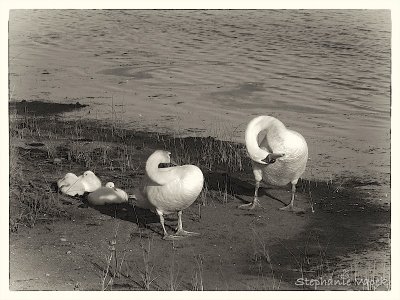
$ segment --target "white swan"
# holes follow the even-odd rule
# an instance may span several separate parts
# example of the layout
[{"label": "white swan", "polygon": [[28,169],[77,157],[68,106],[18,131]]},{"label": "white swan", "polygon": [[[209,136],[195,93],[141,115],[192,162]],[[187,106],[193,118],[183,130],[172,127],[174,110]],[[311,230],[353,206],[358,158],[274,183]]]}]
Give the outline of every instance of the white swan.
[{"label": "white swan", "polygon": [[[141,201],[141,207],[145,206],[149,206],[155,210],[160,219],[164,234],[164,239],[169,240],[179,239],[184,236],[197,235],[197,233],[185,231],[182,226],[182,211],[191,205],[196,199],[202,190],[204,181],[203,173],[197,166],[191,165],[176,166],[164,168],[159,168],[160,163],[171,163],[170,152],[161,150],[157,150],[149,157],[146,163],[146,179],[142,189],[138,192],[134,192],[137,200]],[[165,229],[164,220],[164,214],[171,214],[176,212],[178,216],[178,225],[175,235],[169,235]]]},{"label": "white swan", "polygon": [[86,171],[79,177],[72,173],[68,173],[61,179],[57,181],[58,188],[60,189],[62,193],[66,194],[71,196],[82,195],[86,192],[92,192],[96,190],[101,187],[101,182],[99,178],[91,171]]},{"label": "white swan", "polygon": [[[259,205],[258,192],[261,180],[273,185],[282,186],[291,183],[292,187],[291,192],[291,203],[280,210],[301,211],[300,209],[294,208],[293,203],[295,198],[296,186],[298,180],[305,170],[308,157],[308,149],[307,144],[303,136],[295,131],[287,129],[283,123],[274,117],[268,116],[258,116],[249,122],[245,134],[245,140],[247,151],[252,161],[253,172],[255,179],[255,190],[254,199],[252,203],[241,205],[240,208],[245,209],[252,209]],[[261,131],[265,131],[265,138],[258,144],[258,136]]]},{"label": "white swan", "polygon": [[95,205],[116,204],[121,203],[128,202],[128,196],[126,192],[121,189],[115,187],[114,183],[113,182],[109,182],[103,187],[101,187],[88,195],[87,199],[90,204]]},{"label": "white swan", "polygon": [[62,178],[57,181],[57,185],[59,189],[64,194],[71,195],[69,196],[74,196],[78,194],[84,189],[82,184],[78,182],[78,176],[77,176],[73,173],[68,173]]}]

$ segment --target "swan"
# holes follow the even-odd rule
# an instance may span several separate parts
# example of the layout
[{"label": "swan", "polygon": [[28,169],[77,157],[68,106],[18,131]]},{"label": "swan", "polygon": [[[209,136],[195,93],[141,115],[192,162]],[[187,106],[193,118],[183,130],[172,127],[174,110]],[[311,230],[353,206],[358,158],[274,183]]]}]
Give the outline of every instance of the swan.
[{"label": "swan", "polygon": [[100,188],[89,194],[87,198],[89,203],[93,205],[117,204],[121,203],[128,202],[128,196],[126,192],[121,189],[115,187],[114,183],[112,182],[107,182],[105,186]]},{"label": "swan", "polygon": [[66,194],[70,196],[74,196],[78,194],[82,195],[81,191],[85,190],[81,182],[78,182],[78,176],[73,173],[68,173],[62,178],[57,181],[57,185],[59,189],[64,194]]},{"label": "swan", "polygon": [[[170,152],[162,150],[156,150],[148,159],[145,166],[146,176],[143,186],[140,191],[135,193],[135,196],[142,206],[146,206],[157,213],[160,219],[164,234],[163,239],[168,240],[172,240],[179,239],[186,236],[197,235],[199,234],[183,230],[182,223],[182,211],[191,205],[196,199],[200,193],[203,187],[204,179],[202,171],[196,166],[192,165],[186,165],[163,168],[159,168],[159,164],[163,163],[167,164],[171,163]],[[164,220],[164,214],[178,213],[178,225],[175,234],[169,235],[165,229]]]},{"label": "swan", "polygon": [[[255,183],[255,190],[253,202],[239,206],[239,208],[246,209],[253,209],[257,206],[261,206],[258,199],[258,191],[261,180],[269,184],[281,186],[291,183],[291,202],[286,206],[279,209],[296,212],[302,211],[301,209],[295,208],[293,204],[295,199],[296,187],[298,180],[305,170],[308,157],[308,146],[303,136],[295,131],[287,129],[281,121],[271,116],[258,116],[251,120],[247,126],[245,134],[245,141],[248,154],[251,159]],[[261,131],[265,131],[265,137],[258,144],[258,136]]]},{"label": "swan", "polygon": [[92,171],[88,170],[81,175],[77,176],[73,173],[68,173],[61,179],[57,181],[57,185],[61,192],[70,196],[82,195],[86,192],[92,192],[96,190],[101,187],[101,181]]}]

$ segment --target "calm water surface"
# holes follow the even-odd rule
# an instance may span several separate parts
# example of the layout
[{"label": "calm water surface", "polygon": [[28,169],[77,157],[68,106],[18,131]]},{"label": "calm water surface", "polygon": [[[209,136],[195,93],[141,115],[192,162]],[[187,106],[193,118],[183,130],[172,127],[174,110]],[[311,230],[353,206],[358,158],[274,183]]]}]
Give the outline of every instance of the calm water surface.
[{"label": "calm water surface", "polygon": [[325,179],[356,176],[367,180],[380,182],[382,195],[388,193],[390,181],[390,149],[391,27],[390,12],[383,10],[151,10],[36,10],[32,11],[12,11],[10,15],[10,77],[13,100],[38,100],[89,103],[91,108],[74,116],[112,120],[117,117],[126,126],[171,132],[176,131],[188,134],[215,135],[243,142],[243,133],[246,124],[254,115],[269,114],[278,117],[289,127],[303,133],[310,147],[310,161],[305,177]]}]

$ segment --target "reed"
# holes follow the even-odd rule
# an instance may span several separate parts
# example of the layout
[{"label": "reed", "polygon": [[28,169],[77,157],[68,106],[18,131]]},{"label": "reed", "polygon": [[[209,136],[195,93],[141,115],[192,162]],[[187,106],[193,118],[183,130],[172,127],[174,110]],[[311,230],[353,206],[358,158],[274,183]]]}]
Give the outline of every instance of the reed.
[{"label": "reed", "polygon": [[153,237],[144,239],[141,236],[140,241],[140,243],[139,243],[141,251],[142,256],[143,267],[139,272],[141,278],[142,286],[145,290],[150,290],[153,283],[157,278],[155,274],[154,264],[152,262],[152,252],[151,252],[153,244]]},{"label": "reed", "polygon": [[192,290],[197,291],[204,291],[203,272],[203,259],[201,255],[195,255],[194,260],[195,258],[195,266],[193,271],[192,280]]}]

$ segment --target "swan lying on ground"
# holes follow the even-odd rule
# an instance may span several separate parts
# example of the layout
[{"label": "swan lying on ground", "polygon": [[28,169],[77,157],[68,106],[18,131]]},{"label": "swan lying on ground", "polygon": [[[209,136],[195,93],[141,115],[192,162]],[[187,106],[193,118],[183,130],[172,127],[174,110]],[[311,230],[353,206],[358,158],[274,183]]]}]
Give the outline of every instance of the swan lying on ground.
[{"label": "swan lying on ground", "polygon": [[[287,129],[283,123],[274,117],[268,116],[258,116],[249,122],[245,134],[245,141],[247,150],[252,162],[253,171],[255,179],[255,191],[253,203],[238,206],[243,209],[253,209],[257,206],[260,206],[258,198],[258,191],[261,180],[273,185],[282,186],[291,183],[292,187],[291,192],[291,203],[280,210],[297,211],[302,211],[293,206],[295,197],[296,187],[298,180],[305,170],[308,157],[308,149],[307,144],[303,136],[295,131]],[[258,134],[263,131],[266,132],[265,138],[258,144]]]},{"label": "swan lying on ground", "polygon": [[82,175],[78,176],[72,173],[68,173],[61,179],[57,181],[57,185],[61,192],[70,196],[82,195],[86,192],[92,192],[96,190],[101,187],[101,182],[99,178],[91,171],[85,171]]},{"label": "swan lying on ground", "polygon": [[114,183],[113,182],[109,182],[103,187],[101,187],[88,195],[87,199],[90,204],[95,205],[116,204],[121,203],[128,202],[128,196],[126,192],[121,189],[115,187]]},{"label": "swan lying on ground", "polygon": [[64,194],[71,195],[69,196],[74,196],[78,194],[82,195],[84,193],[80,194],[84,189],[84,188],[81,182],[78,182],[78,176],[73,173],[67,173],[63,178],[57,181],[57,185],[59,189]]},{"label": "swan lying on ground", "polygon": [[[158,214],[164,233],[164,239],[169,240],[179,239],[185,236],[198,235],[198,233],[190,232],[183,230],[182,221],[182,211],[191,205],[196,199],[202,190],[204,181],[203,173],[197,166],[191,165],[176,166],[164,168],[159,168],[159,163],[171,163],[170,152],[161,150],[157,150],[149,157],[146,163],[146,178],[142,188],[135,191],[135,201],[137,205],[143,208],[149,208],[153,210]],[[165,229],[164,220],[164,214],[178,213],[178,224],[177,229],[174,235],[169,235]]]}]

